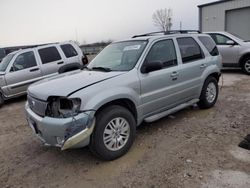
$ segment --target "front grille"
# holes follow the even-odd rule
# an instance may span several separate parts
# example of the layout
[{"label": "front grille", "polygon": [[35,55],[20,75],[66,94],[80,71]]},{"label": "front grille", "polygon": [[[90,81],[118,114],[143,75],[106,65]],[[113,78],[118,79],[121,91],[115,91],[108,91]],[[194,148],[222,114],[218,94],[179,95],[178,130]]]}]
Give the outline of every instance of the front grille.
[{"label": "front grille", "polygon": [[39,115],[43,117],[45,116],[45,113],[47,106],[48,103],[47,102],[36,99],[28,95],[27,97],[29,106],[33,112],[34,112]]}]

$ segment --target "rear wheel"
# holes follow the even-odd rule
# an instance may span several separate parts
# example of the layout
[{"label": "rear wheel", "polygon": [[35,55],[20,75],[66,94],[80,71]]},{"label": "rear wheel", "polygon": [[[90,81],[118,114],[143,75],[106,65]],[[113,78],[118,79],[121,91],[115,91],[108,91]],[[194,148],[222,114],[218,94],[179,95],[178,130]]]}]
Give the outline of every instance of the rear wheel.
[{"label": "rear wheel", "polygon": [[243,72],[244,72],[249,75],[250,75],[250,57],[248,57],[244,59],[242,64],[242,68]]},{"label": "rear wheel", "polygon": [[200,97],[200,102],[199,100],[198,105],[199,107],[204,109],[212,107],[216,103],[218,96],[219,89],[218,88],[218,83],[216,79],[216,78],[210,76],[210,77],[207,78],[204,83]]},{"label": "rear wheel", "polygon": [[134,118],[130,111],[125,108],[117,105],[113,105],[106,108],[96,115],[96,126],[91,138],[90,147],[91,151],[100,158],[104,160],[113,160],[125,154],[129,149],[132,145],[134,140],[136,129],[136,123]]}]

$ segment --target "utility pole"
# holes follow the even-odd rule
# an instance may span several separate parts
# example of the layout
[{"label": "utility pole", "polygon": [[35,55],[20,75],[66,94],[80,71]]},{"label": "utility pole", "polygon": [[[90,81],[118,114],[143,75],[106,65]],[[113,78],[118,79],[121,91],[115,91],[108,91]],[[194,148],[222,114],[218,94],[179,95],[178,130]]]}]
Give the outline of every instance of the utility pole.
[{"label": "utility pole", "polygon": [[182,21],[180,21],[180,30],[182,30]]}]

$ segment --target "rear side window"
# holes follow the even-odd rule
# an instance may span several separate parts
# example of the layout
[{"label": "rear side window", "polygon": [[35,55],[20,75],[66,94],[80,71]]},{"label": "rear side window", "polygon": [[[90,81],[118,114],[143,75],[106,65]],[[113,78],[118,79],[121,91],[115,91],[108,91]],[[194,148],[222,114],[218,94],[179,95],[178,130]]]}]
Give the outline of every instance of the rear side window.
[{"label": "rear side window", "polygon": [[165,68],[177,65],[177,58],[174,44],[172,40],[164,40],[155,43],[150,50],[150,51],[147,56],[146,60],[148,63],[161,62],[162,62],[164,68]]},{"label": "rear side window", "polygon": [[216,56],[219,55],[219,52],[214,41],[209,37],[205,36],[202,36],[198,37],[199,39],[206,48],[208,51],[212,56]]},{"label": "rear side window", "polygon": [[78,55],[77,52],[74,47],[70,44],[63,44],[65,45],[61,45],[61,48],[67,58],[73,57]]},{"label": "rear side window", "polygon": [[192,38],[190,37],[186,37],[184,38],[178,38],[177,40],[180,50],[182,58],[182,62],[185,63],[186,63],[197,60],[202,59],[204,57],[203,52],[202,52],[200,47],[196,41]]},{"label": "rear side window", "polygon": [[55,48],[57,47],[50,47],[46,48],[40,49],[38,51],[41,58],[43,64],[44,64],[56,61],[61,59],[61,57],[57,49]]}]

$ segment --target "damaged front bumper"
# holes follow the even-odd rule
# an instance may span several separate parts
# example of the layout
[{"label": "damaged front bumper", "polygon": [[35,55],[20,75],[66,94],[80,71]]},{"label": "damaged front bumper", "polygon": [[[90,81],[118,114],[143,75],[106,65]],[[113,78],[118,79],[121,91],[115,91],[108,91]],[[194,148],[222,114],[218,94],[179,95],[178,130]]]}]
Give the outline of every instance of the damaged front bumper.
[{"label": "damaged front bumper", "polygon": [[90,135],[92,134],[95,124],[94,111],[88,111],[84,112],[72,117],[68,118],[59,118],[43,117],[39,116],[31,110],[28,104],[26,103],[25,107],[27,120],[29,125],[33,131],[40,139],[45,145],[54,146],[60,147],[63,150],[71,148],[76,148],[83,147],[88,145],[90,140]]}]

